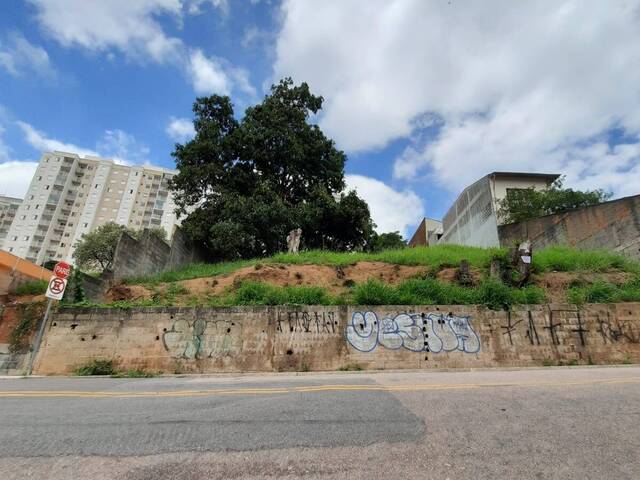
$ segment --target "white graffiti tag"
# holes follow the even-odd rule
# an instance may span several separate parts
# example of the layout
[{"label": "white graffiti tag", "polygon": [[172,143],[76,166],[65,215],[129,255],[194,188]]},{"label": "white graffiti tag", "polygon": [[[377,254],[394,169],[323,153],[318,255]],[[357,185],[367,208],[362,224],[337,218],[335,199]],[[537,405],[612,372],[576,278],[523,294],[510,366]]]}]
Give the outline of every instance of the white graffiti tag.
[{"label": "white graffiti tag", "polygon": [[393,317],[388,315],[379,320],[374,311],[354,312],[350,323],[346,329],[346,337],[349,344],[361,352],[370,352],[378,345],[394,350],[402,348],[415,352],[428,351],[435,353],[458,351],[469,353],[476,353],[480,351],[480,341],[479,337],[472,327],[468,317],[430,313],[428,314],[403,313]]}]

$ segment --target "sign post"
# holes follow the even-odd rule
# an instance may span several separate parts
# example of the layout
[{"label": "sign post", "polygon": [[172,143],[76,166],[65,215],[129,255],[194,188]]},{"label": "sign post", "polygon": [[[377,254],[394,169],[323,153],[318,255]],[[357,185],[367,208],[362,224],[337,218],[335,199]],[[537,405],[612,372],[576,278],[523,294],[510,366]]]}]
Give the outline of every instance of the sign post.
[{"label": "sign post", "polygon": [[61,300],[63,297],[67,282],[67,278],[70,274],[71,266],[65,262],[58,262],[53,269],[54,274],[50,279],[45,296],[49,299],[44,317],[41,323],[29,360],[27,375],[31,375],[33,366],[33,362],[38,352],[47,321],[51,310],[53,300]]}]

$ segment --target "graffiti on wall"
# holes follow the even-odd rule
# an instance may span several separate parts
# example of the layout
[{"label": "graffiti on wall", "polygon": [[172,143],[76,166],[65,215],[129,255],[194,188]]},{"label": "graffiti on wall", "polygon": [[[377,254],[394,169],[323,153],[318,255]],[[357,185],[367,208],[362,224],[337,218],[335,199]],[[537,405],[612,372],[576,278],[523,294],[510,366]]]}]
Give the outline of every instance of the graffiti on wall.
[{"label": "graffiti on wall", "polygon": [[386,315],[380,319],[374,311],[354,312],[346,330],[346,337],[349,344],[361,352],[371,352],[379,345],[388,349],[397,350],[402,348],[416,352],[426,351],[435,353],[459,351],[472,354],[480,351],[480,338],[473,328],[469,316],[456,316],[452,314],[445,315],[438,313],[421,314],[417,313],[403,313],[396,315]]},{"label": "graffiti on wall", "polygon": [[229,320],[206,320],[198,319],[192,322],[184,320],[175,320],[170,329],[163,332],[163,341],[165,349],[175,358],[191,359],[210,358],[238,354],[242,349],[242,326]]},{"label": "graffiti on wall", "polygon": [[276,321],[276,333],[283,333],[288,332],[293,333],[319,333],[336,334],[338,323],[335,312],[329,311],[278,311]]}]

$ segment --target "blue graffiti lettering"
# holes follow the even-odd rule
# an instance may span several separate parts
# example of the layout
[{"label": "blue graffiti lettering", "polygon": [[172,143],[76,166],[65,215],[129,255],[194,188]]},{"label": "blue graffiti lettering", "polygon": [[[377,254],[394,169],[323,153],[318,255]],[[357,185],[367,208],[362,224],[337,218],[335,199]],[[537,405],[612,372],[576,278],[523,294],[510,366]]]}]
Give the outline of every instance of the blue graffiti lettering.
[{"label": "blue graffiti lettering", "polygon": [[371,352],[379,345],[392,350],[405,349],[416,352],[427,351],[435,353],[458,351],[472,354],[480,351],[481,344],[479,336],[472,327],[468,316],[459,316],[430,313],[426,314],[404,313],[393,316],[388,315],[379,320],[375,312],[354,312],[350,323],[345,330],[347,343],[357,350],[363,352]]}]

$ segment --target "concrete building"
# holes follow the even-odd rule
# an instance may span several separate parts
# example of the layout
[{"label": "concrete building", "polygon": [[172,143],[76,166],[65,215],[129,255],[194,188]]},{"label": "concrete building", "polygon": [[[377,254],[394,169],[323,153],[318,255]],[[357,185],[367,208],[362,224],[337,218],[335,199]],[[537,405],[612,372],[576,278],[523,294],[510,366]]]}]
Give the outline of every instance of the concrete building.
[{"label": "concrete building", "polygon": [[499,202],[506,197],[510,190],[530,188],[543,189],[551,185],[560,176],[557,174],[494,172],[483,177],[463,190],[443,218],[443,233],[439,243],[445,243],[484,247],[496,247],[500,245],[498,233],[498,226],[504,223],[499,214]]},{"label": "concrete building", "polygon": [[0,246],[2,245],[8,233],[10,227],[14,219],[19,206],[22,202],[22,199],[0,195]]},{"label": "concrete building", "polygon": [[71,262],[75,243],[86,233],[108,222],[115,222],[137,230],[145,228],[162,227],[170,238],[178,221],[174,212],[176,206],[168,189],[168,180],[178,172],[157,167],[120,165],[111,160],[94,157],[81,157],[76,154],[56,151],[44,153],[32,180],[25,199],[17,209],[15,216],[2,245],[2,249],[40,265],[47,260],[63,260]]},{"label": "concrete building", "polygon": [[438,243],[443,231],[441,222],[437,220],[425,217],[420,223],[416,231],[408,243],[410,247],[434,245]]}]

